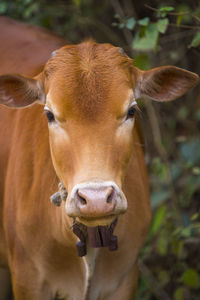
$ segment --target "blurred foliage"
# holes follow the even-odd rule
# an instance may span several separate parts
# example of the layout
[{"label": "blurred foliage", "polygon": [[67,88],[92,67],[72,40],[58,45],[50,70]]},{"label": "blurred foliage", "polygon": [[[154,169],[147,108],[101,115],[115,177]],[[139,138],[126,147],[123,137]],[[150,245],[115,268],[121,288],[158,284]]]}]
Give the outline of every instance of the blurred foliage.
[{"label": "blurred foliage", "polygon": [[[141,253],[141,276],[137,296],[137,300],[169,299],[180,300],[200,299],[200,140],[200,96],[198,87],[180,99],[171,103],[150,103],[146,100],[141,103],[142,110],[141,121],[145,138],[146,158],[149,170],[151,189],[151,201],[153,213],[153,219],[147,242]],[[60,0],[0,0],[0,13],[22,21],[47,28],[63,36],[68,40],[76,43],[88,37],[92,37],[99,42],[110,42],[125,49],[128,54],[134,58],[134,64],[139,68],[144,69],[165,64],[173,64],[199,73],[200,67],[200,3],[196,0],[161,0],[152,0],[149,5],[143,0],[137,2],[129,0],[94,1],[90,0],[72,0],[68,1]]]}]

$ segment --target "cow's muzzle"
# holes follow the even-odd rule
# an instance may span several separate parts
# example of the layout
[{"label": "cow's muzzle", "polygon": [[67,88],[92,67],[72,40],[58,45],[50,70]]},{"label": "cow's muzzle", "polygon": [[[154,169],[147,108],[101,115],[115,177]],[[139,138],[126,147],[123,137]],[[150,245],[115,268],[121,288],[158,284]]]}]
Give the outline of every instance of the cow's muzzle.
[{"label": "cow's muzzle", "polygon": [[90,182],[78,184],[74,187],[66,202],[66,211],[67,215],[76,218],[78,218],[78,222],[82,223],[87,226],[93,226],[110,225],[116,217],[120,214],[125,212],[127,208],[127,202],[125,197],[123,193],[115,183],[106,181],[108,182]]}]

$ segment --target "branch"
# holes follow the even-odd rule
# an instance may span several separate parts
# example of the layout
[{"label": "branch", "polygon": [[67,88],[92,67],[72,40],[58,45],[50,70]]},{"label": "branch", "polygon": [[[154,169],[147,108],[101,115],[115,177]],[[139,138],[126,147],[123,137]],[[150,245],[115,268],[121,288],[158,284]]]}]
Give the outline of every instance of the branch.
[{"label": "branch", "polygon": [[[189,15],[195,19],[199,22],[200,22],[200,18],[194,15],[189,12],[181,12],[177,13],[173,12],[166,12],[166,14],[174,16]],[[153,11],[158,12],[159,12],[159,9],[154,8],[147,4],[144,4],[145,7]]]},{"label": "branch", "polygon": [[107,36],[109,40],[111,40],[113,44],[120,44],[120,40],[116,33],[108,26],[102,22],[96,19],[88,18],[80,18],[79,22],[83,25],[91,25],[95,26],[98,30],[102,32]]},{"label": "branch", "polygon": [[[124,19],[125,15],[121,6],[118,0],[111,0],[111,3],[116,14],[117,14]],[[132,34],[127,28],[123,28],[123,33],[126,41],[128,45],[131,45],[133,40],[133,38]],[[132,52],[132,49],[131,50]]]},{"label": "branch", "polygon": [[196,30],[200,30],[200,26],[185,25],[178,25],[173,23],[169,23],[168,26],[180,28],[186,28]]},{"label": "branch", "polygon": [[135,10],[134,5],[132,0],[123,0],[124,6],[125,14],[130,17],[134,17],[137,21],[137,15]]},{"label": "branch", "polygon": [[172,174],[171,173],[170,166],[168,158],[168,155],[162,143],[162,140],[160,128],[157,116],[154,108],[152,103],[148,100],[146,102],[145,100],[145,105],[149,119],[151,128],[152,130],[153,139],[154,143],[159,155],[164,163],[165,163],[167,170],[167,176],[166,180],[168,185],[170,189],[172,201],[171,200],[172,205],[177,211],[178,201],[173,182]]},{"label": "branch", "polygon": [[[187,30],[179,32],[178,32],[165,36],[161,36],[160,40],[162,41],[162,46],[163,44],[164,43],[168,43],[173,41],[177,41],[178,39],[185,38],[187,35],[187,37],[194,34],[194,30]],[[167,54],[168,56],[168,53]]]}]

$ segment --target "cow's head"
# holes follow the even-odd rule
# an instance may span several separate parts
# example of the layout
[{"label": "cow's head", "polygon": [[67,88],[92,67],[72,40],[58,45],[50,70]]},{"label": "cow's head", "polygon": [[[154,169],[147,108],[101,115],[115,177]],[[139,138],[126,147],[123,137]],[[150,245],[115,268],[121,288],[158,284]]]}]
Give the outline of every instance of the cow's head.
[{"label": "cow's head", "polygon": [[110,224],[118,215],[126,211],[127,201],[122,190],[122,185],[131,154],[133,141],[134,114],[137,108],[136,99],[144,95],[157,101],[170,101],[182,95],[196,84],[198,80],[198,75],[172,66],[164,66],[146,71],[142,71],[133,66],[132,60],[121,53],[120,49],[107,44],[97,44],[93,42],[86,42],[81,44],[66,46],[56,51],[55,55],[50,58],[41,74],[32,79],[17,75],[5,75],[0,77],[0,103],[12,107],[25,107],[39,101],[43,105],[48,120],[50,147],[54,167],[58,176],[68,191],[68,197],[66,201],[66,211],[67,215],[78,218],[80,222],[89,226],[104,225]]}]

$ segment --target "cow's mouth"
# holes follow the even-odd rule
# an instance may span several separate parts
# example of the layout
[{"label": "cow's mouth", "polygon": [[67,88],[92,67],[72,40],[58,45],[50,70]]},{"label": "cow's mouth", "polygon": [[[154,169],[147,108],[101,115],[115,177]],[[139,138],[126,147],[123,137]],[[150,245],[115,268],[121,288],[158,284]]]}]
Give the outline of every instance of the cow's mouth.
[{"label": "cow's mouth", "polygon": [[104,227],[102,226],[107,227],[111,224],[113,223],[116,218],[116,215],[112,214],[113,215],[103,216],[98,218],[94,217],[95,218],[89,217],[91,218],[81,217],[83,216],[76,217],[77,223],[80,223],[86,226],[87,227],[97,227],[99,226]]},{"label": "cow's mouth", "polygon": [[113,232],[117,222],[117,217],[114,221],[110,226],[104,226],[88,227],[81,223],[79,223],[75,221],[73,225],[73,231],[76,236],[81,240],[76,243],[76,244],[78,255],[79,256],[85,256],[87,253],[87,242],[89,246],[93,248],[108,247],[110,251],[113,251],[118,249],[118,244],[117,237],[113,235]]}]

